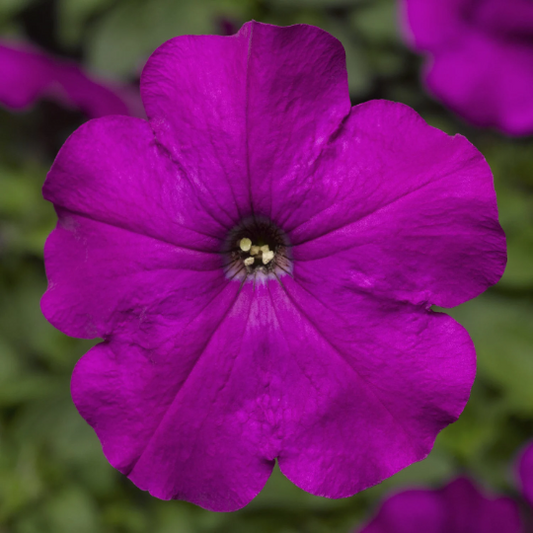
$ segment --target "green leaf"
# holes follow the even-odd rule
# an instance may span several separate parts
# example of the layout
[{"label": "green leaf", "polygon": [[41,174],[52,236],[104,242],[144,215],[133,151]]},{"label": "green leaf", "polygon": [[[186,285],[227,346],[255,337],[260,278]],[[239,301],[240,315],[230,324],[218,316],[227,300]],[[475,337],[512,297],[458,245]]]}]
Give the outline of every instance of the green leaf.
[{"label": "green leaf", "polygon": [[31,253],[37,256],[42,256],[44,244],[47,236],[55,226],[56,216],[51,204],[43,200],[41,190],[46,171],[43,167],[32,164],[27,164],[16,170],[0,166],[0,219],[2,238],[4,246],[13,253]]},{"label": "green leaf", "polygon": [[350,93],[353,97],[359,97],[369,91],[371,87],[373,78],[372,72],[369,66],[368,60],[363,47],[355,40],[347,27],[334,19],[324,18],[321,27],[340,40],[344,47],[346,55],[346,65],[348,73],[348,81]]},{"label": "green leaf", "polygon": [[83,30],[86,23],[87,19],[107,6],[110,5],[112,0],[58,0],[57,6],[58,36],[62,44],[68,48],[72,48],[80,44],[84,35]]},{"label": "green leaf", "polygon": [[503,395],[507,408],[516,413],[533,416],[533,306],[526,302],[508,300],[502,297],[483,295],[448,312],[469,331],[476,347],[479,376],[499,389]]},{"label": "green leaf", "polygon": [[89,38],[88,47],[89,62],[93,68],[113,76],[127,77],[138,73],[151,53],[160,45],[167,40],[178,35],[216,33],[220,33],[219,21],[221,16],[239,19],[247,18],[248,6],[251,2],[205,0],[153,0],[146,2],[135,0],[128,0],[120,3],[95,26]]},{"label": "green leaf", "polygon": [[392,0],[375,0],[351,12],[350,24],[353,31],[357,34],[364,37],[367,42],[376,43],[388,43],[397,44],[400,40],[398,29],[397,3]]},{"label": "green leaf", "polygon": [[49,523],[50,531],[57,533],[97,533],[101,531],[96,504],[87,493],[74,485],[66,487],[56,494],[54,494],[45,507],[45,513]]},{"label": "green leaf", "polygon": [[14,15],[35,1],[36,0],[0,0],[0,19],[4,19],[10,17]]},{"label": "green leaf", "polygon": [[[373,81],[372,74],[368,61],[367,54],[363,47],[354,37],[345,23],[341,22],[338,18],[310,11],[297,11],[287,13],[287,18],[282,21],[285,24],[305,23],[318,26],[331,34],[341,42],[344,48],[346,55],[346,66],[348,73],[348,81],[350,93],[352,97],[359,98],[370,90]],[[279,22],[273,19],[273,23]]]},{"label": "green leaf", "polygon": [[489,145],[481,147],[494,173],[500,216],[500,222],[507,236],[508,250],[508,264],[504,275],[500,283],[505,287],[516,288],[525,286],[533,288],[533,180],[533,162],[531,155],[533,148],[531,141],[517,143],[509,141],[495,143],[494,139]]}]

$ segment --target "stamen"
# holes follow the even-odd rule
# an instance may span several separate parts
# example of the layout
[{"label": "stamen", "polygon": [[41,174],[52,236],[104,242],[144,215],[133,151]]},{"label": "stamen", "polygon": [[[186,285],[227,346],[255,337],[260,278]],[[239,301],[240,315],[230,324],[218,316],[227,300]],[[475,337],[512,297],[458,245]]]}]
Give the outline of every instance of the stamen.
[{"label": "stamen", "polygon": [[239,277],[244,284],[245,279],[250,279],[254,282],[263,283],[264,280],[292,273],[291,260],[288,250],[289,244],[283,232],[268,220],[253,218],[242,222],[229,233],[224,250],[228,264],[224,268],[229,279]]},{"label": "stamen", "polygon": [[245,252],[248,252],[252,246],[252,241],[248,238],[245,237],[240,240],[239,245],[240,249]]},{"label": "stamen", "polygon": [[[274,256],[275,255],[273,251],[267,250],[269,251],[264,251],[262,255],[262,261],[264,265],[268,264],[269,262],[273,260]],[[268,249],[268,245],[266,248]]]}]

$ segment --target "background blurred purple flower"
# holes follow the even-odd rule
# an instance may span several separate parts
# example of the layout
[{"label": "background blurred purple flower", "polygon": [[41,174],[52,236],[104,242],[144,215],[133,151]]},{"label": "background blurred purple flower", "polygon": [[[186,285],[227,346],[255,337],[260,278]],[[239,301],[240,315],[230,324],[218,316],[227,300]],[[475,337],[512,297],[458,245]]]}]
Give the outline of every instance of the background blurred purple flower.
[{"label": "background blurred purple flower", "polygon": [[429,56],[424,75],[428,89],[446,105],[472,123],[484,127],[495,127],[511,135],[533,134],[533,1],[523,0],[402,0],[403,17],[408,38],[416,51],[428,52]]},{"label": "background blurred purple flower", "polygon": [[41,98],[52,99],[66,106],[79,109],[90,117],[98,117],[113,114],[143,116],[142,105],[137,91],[133,88],[107,82],[98,81],[86,73],[75,62],[55,58],[25,43],[18,43],[1,40],[0,45],[0,103],[11,109],[25,109]]},{"label": "background blurred purple flower", "polygon": [[369,524],[360,531],[360,533],[522,533],[523,528],[518,505],[510,498],[482,494],[468,478],[458,478],[440,490],[410,490],[396,494],[385,501]]},{"label": "background blurred purple flower", "polygon": [[183,498],[213,510],[232,510],[247,504],[263,487],[277,459],[284,475],[310,493],[332,497],[347,496],[376,483],[428,454],[439,431],[459,416],[468,398],[475,371],[475,352],[467,332],[449,316],[431,311],[430,305],[455,306],[475,296],[500,278],[505,264],[505,239],[498,222],[491,172],[480,153],[462,136],[451,137],[427,125],[414,111],[400,104],[378,100],[351,108],[342,45],[323,30],[304,25],[283,28],[251,22],[233,36],[183,36],[168,41],[153,54],[142,73],[141,90],[149,121],[123,117],[109,117],[89,122],[71,136],[58,155],[44,186],[45,197],[55,204],[60,223],[47,241],[45,256],[49,287],[41,304],[46,317],[67,335],[105,338],[79,361],[73,373],[72,392],[76,407],[97,432],[110,463],[158,498]]}]

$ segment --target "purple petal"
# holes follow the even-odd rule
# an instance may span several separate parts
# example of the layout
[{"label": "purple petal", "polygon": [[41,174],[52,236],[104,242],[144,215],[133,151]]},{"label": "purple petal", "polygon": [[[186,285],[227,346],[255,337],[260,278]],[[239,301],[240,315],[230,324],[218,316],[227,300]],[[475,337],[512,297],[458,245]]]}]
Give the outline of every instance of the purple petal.
[{"label": "purple petal", "polygon": [[400,0],[399,4],[401,20],[406,38],[416,50],[437,50],[441,47],[446,47],[452,39],[457,39],[465,29],[466,22],[460,17],[466,3],[465,0]]},{"label": "purple petal", "polygon": [[281,445],[279,451],[279,467],[287,477],[303,489],[317,495],[343,498],[379,482],[406,466],[427,456],[439,431],[458,417],[467,401],[475,374],[475,351],[467,332],[447,315],[428,312],[407,304],[387,302],[360,294],[346,287],[342,292],[330,286],[318,291],[312,268],[295,274],[295,281],[283,277],[283,288],[273,283],[269,287],[279,333],[268,333],[279,381],[279,397]]},{"label": "purple petal", "polygon": [[472,123],[485,127],[496,127],[511,135],[523,135],[533,132],[533,99],[531,89],[533,82],[533,49],[531,45],[533,38],[533,5],[530,0],[485,0],[479,3],[468,0],[403,0],[402,11],[407,38],[417,50],[430,52],[431,57],[425,70],[425,78],[429,90],[446,105]]},{"label": "purple petal", "polygon": [[[190,294],[190,299],[183,299],[170,294],[162,305],[150,310],[140,320],[140,329],[132,341],[131,330],[114,336],[109,343],[100,344],[82,358],[74,370],[72,381],[73,399],[80,412],[96,430],[110,463],[129,476],[136,485],[157,497],[185,499],[212,510],[229,511],[242,507],[260,491],[272,471],[273,458],[266,458],[270,433],[264,414],[270,400],[261,366],[265,366],[248,341],[246,331],[259,305],[249,286],[238,295],[238,284],[228,284],[208,302],[208,312],[198,312],[198,302],[205,300],[199,295]],[[159,315],[163,310],[167,319],[162,323]]]},{"label": "purple petal", "polygon": [[501,496],[484,496],[468,478],[459,478],[442,489],[441,493],[447,509],[447,528],[451,531],[478,533],[518,533],[522,531],[519,509],[517,503],[510,498]]},{"label": "purple petal", "polygon": [[[73,398],[80,412],[97,431],[109,461],[139,486],[162,498],[182,498],[214,510],[233,510],[246,504],[262,488],[277,456],[283,473],[310,493],[332,497],[347,496],[382,480],[405,466],[426,456],[439,429],[456,419],[466,402],[474,375],[474,351],[467,333],[449,317],[406,308],[384,309],[382,303],[352,297],[351,303],[359,312],[339,317],[289,279],[284,290],[279,284],[245,285],[239,293],[238,284],[223,285],[219,290],[187,290],[193,279],[177,276],[181,291],[169,284],[158,284],[161,302],[144,307],[134,321],[120,323],[109,342],[98,347],[84,357],[75,369],[72,384]],[[203,289],[209,277],[196,280]]]},{"label": "purple petal", "polygon": [[83,338],[108,337],[115,332],[129,329],[131,321],[139,326],[148,311],[161,307],[163,313],[170,310],[162,304],[171,296],[178,302],[197,296],[201,307],[205,306],[213,294],[221,290],[226,283],[218,254],[201,252],[175,246],[150,237],[78,214],[66,209],[58,208],[59,222],[57,227],[48,239],[45,247],[46,269],[50,282],[41,304],[44,315],[53,324],[67,334]]},{"label": "purple petal", "polygon": [[393,496],[384,502],[377,515],[360,533],[518,533],[522,531],[521,520],[517,504],[508,497],[485,497],[467,478],[459,478],[438,491],[411,490]]},{"label": "purple petal", "polygon": [[238,34],[230,37],[212,36],[178,36],[160,47],[147,62],[141,81],[141,92],[148,116],[159,141],[164,144],[194,182],[200,181],[214,193],[225,210],[229,208],[236,221],[252,212],[268,213],[274,197],[279,195],[279,181],[284,176],[291,180],[309,175],[312,161],[350,109],[344,51],[340,42],[325,32],[312,26],[300,25],[283,28],[252,22],[244,25]]},{"label": "purple petal", "polygon": [[377,515],[360,533],[457,533],[443,528],[446,521],[446,511],[444,501],[437,492],[420,490],[410,490],[395,495],[386,500],[380,508]]},{"label": "purple petal", "polygon": [[206,285],[216,290],[215,281],[219,284],[226,281],[222,271],[222,260],[219,253],[226,231],[205,209],[209,207],[209,197],[199,204],[187,181],[154,141],[152,132],[146,121],[128,117],[107,117],[87,122],[70,137],[58,155],[44,185],[44,196],[56,206],[60,220],[57,228],[48,239],[45,249],[45,261],[50,284],[42,302],[43,314],[58,328],[74,336],[86,337],[105,336],[120,326],[112,315],[141,313],[144,306],[163,297],[167,281],[176,290],[199,291],[196,287],[178,274],[185,271],[191,279],[214,279]]},{"label": "purple petal", "polygon": [[518,466],[519,482],[523,494],[526,500],[533,506],[533,445],[531,442],[522,453],[520,456]]},{"label": "purple petal", "polygon": [[110,114],[142,114],[142,109],[134,92],[126,87],[113,86],[109,83],[105,84],[95,80],[82,71],[80,67],[74,63],[54,58],[27,45],[0,42],[0,51],[0,103],[12,109],[24,109],[43,97],[51,98],[65,105],[79,109],[91,117],[98,117]]},{"label": "purple petal", "polygon": [[533,98],[531,88],[533,84],[533,53],[531,49],[511,42],[502,44],[482,34],[472,34],[462,37],[460,48],[451,48],[435,54],[432,61],[425,72],[426,83],[430,91],[452,109],[472,123],[482,127],[496,127],[511,135],[524,135],[533,132]]},{"label": "purple petal", "polygon": [[[364,292],[425,305],[455,306],[478,295],[501,278],[505,264],[505,237],[498,223],[495,192],[489,167],[480,153],[462,136],[451,137],[428,125],[412,110],[404,105],[383,101],[374,101],[355,107],[334,141],[324,150],[309,181],[280,195],[277,213],[294,246],[293,252],[297,270],[300,262],[315,271],[318,284],[352,287]],[[298,211],[288,208],[301,197]]]}]

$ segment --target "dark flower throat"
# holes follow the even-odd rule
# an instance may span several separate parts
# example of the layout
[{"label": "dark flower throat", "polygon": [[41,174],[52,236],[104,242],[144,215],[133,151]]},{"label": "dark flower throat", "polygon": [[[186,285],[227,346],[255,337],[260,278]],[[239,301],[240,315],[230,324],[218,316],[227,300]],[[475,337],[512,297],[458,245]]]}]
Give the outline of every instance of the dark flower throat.
[{"label": "dark flower throat", "polygon": [[272,277],[277,278],[285,274],[291,274],[292,266],[288,251],[290,247],[285,233],[268,219],[253,217],[246,219],[230,231],[226,240],[223,252],[225,257],[225,269],[227,276],[231,279],[239,279],[244,281],[251,276],[254,281],[258,278]]}]

